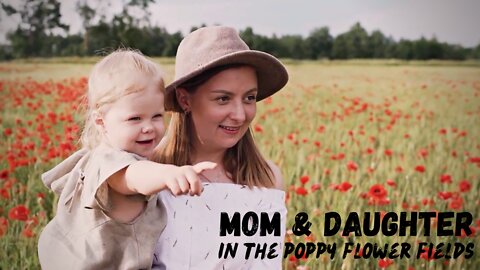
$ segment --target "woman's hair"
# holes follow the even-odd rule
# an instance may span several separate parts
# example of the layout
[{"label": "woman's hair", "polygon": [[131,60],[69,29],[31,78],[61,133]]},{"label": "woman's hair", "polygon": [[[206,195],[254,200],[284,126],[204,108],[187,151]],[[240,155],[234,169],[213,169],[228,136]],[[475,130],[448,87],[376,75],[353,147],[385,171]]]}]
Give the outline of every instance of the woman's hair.
[{"label": "woman's hair", "polygon": [[[234,183],[247,185],[250,187],[255,186],[266,187],[270,188],[275,186],[275,181],[273,173],[267,161],[263,158],[254,141],[250,128],[249,128],[237,144],[227,150],[223,161],[226,172],[230,174]],[[174,101],[175,112],[173,110],[167,133],[156,152],[154,160],[161,163],[173,164],[178,166],[191,165],[191,153],[194,151],[192,142],[193,142],[194,131],[191,113],[183,113],[175,96]],[[191,93],[195,92],[198,87],[220,72],[228,69],[243,66],[235,64],[218,67],[210,69],[180,85],[178,88],[183,88]]]},{"label": "woman's hair", "polygon": [[[106,111],[108,105],[113,103],[125,95],[143,91],[149,85],[153,83],[163,94],[164,90],[163,74],[157,64],[143,56],[139,51],[128,49],[120,49],[111,53],[98,62],[93,68],[88,79],[87,102],[87,109],[85,125],[81,135],[81,143],[84,148],[92,149],[99,145],[101,139],[101,135],[98,129],[95,125],[95,113],[102,114]],[[158,105],[163,107],[163,104]]]}]

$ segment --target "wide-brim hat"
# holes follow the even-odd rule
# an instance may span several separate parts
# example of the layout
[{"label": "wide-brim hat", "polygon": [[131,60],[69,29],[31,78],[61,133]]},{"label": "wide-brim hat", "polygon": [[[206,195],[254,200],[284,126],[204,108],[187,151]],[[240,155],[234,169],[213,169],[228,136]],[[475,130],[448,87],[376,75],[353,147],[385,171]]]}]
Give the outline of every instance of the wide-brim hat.
[{"label": "wide-brim hat", "polygon": [[257,102],[273,94],[285,86],[288,80],[288,74],[286,69],[282,63],[275,57],[267,53],[250,49],[246,43],[241,39],[237,31],[233,28],[222,26],[213,26],[200,28],[186,36],[181,42],[177,50],[175,66],[175,80],[166,87],[165,109],[169,111],[175,110],[175,89],[190,79],[212,68],[232,64],[243,64],[251,66],[256,70],[258,85]]}]

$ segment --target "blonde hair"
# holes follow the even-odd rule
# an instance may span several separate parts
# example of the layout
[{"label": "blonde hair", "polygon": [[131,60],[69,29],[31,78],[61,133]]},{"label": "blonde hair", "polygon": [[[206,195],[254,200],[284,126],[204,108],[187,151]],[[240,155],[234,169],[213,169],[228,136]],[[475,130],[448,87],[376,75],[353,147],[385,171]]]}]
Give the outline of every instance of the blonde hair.
[{"label": "blonde hair", "polygon": [[[250,187],[257,186],[271,188],[275,186],[275,179],[272,170],[267,162],[263,157],[255,144],[250,128],[247,131],[237,144],[227,150],[223,161],[225,170],[230,174],[234,183],[246,185]],[[192,137],[194,131],[193,124],[190,113],[181,112],[180,106],[175,96],[173,102],[175,110],[173,111],[167,133],[156,151],[154,160],[161,163],[172,164],[179,166],[187,165],[191,165],[191,154],[194,150]],[[190,92],[195,91],[199,86],[218,73],[229,68],[238,67],[238,65],[229,65],[209,70],[204,73],[197,76],[183,84],[180,88],[184,88]]]},{"label": "blonde hair", "polygon": [[[80,140],[84,148],[92,149],[99,145],[101,138],[101,134],[95,125],[94,112],[104,113],[106,105],[111,104],[126,95],[142,91],[151,83],[154,83],[163,94],[165,92],[163,78],[163,74],[158,65],[148,59],[138,51],[129,49],[120,49],[111,53],[98,62],[93,68],[88,79],[87,102],[87,109],[84,129],[83,129]],[[164,106],[164,104],[159,104],[159,106]]]}]

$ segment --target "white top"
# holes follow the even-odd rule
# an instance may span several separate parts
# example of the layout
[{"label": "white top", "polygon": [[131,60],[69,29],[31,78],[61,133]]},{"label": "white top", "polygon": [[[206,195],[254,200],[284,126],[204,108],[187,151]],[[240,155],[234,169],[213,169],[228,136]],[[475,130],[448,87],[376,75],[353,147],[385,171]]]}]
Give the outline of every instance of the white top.
[{"label": "white top", "polygon": [[[205,183],[201,196],[194,196],[184,195],[175,197],[167,190],[160,192],[159,196],[167,210],[167,225],[156,245],[153,265],[153,269],[199,269],[203,270],[214,269],[282,269],[282,264],[286,216],[287,210],[285,204],[285,192],[280,190],[255,187],[251,189],[246,186],[226,183]],[[258,230],[253,236],[246,236],[240,228],[240,236],[235,236],[227,231],[226,236],[220,236],[220,222],[221,212],[227,212],[231,221],[235,212],[240,212],[240,224],[246,212],[255,212],[258,217]],[[274,231],[266,232],[266,236],[260,236],[261,212],[268,213],[268,220],[272,221],[275,212],[280,213],[280,236],[275,236]],[[235,257],[230,256],[218,258],[220,247],[224,242],[224,252],[228,243],[239,243]],[[253,243],[258,244],[262,247],[267,243],[265,258],[261,259],[261,252],[255,260],[256,246],[251,249],[249,258],[246,260],[247,248],[243,243]],[[275,250],[272,254],[277,256],[271,260],[267,258],[270,248],[276,242]],[[247,230],[253,230],[253,216],[248,221]]]}]

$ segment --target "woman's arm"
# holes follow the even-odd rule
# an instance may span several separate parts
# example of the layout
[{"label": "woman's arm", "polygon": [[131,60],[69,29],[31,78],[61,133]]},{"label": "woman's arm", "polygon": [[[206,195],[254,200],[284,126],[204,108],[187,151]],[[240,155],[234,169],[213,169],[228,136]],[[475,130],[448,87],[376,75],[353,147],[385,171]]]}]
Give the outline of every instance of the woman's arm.
[{"label": "woman's arm", "polygon": [[274,188],[281,190],[285,190],[282,174],[280,170],[276,164],[269,160],[267,160],[268,165],[269,165],[271,170],[272,170],[275,182],[275,184]]}]

